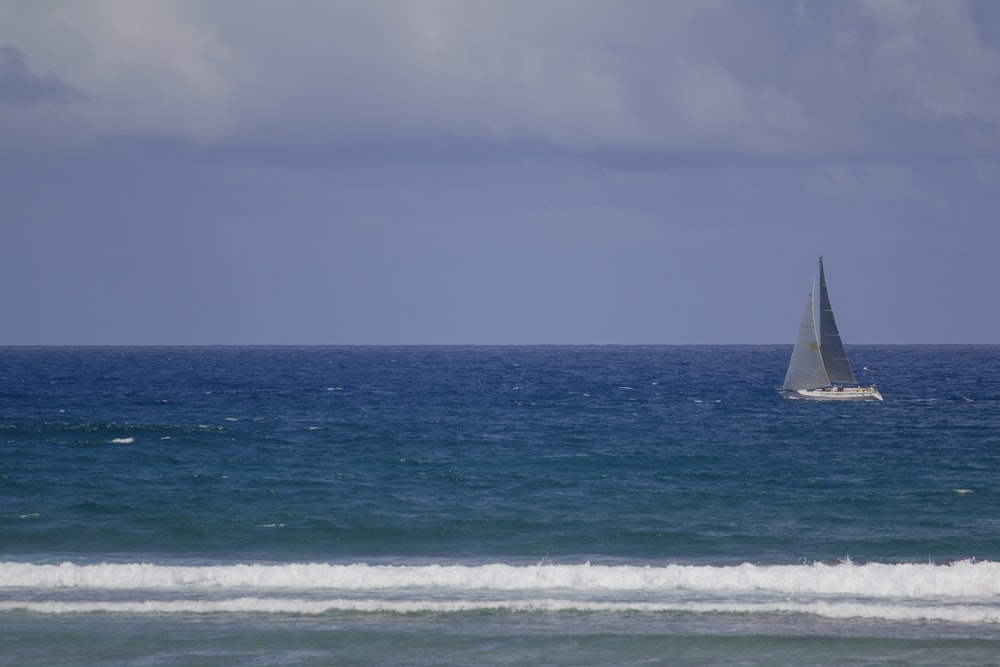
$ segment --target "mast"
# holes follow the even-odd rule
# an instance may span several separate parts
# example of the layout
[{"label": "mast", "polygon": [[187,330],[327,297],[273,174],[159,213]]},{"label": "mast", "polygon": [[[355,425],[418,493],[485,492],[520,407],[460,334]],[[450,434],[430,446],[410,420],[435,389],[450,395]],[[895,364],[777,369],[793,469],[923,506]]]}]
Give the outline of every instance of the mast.
[{"label": "mast", "polygon": [[836,324],[829,297],[825,276],[822,256],[819,260],[820,298],[819,305],[820,309],[819,316],[820,349],[826,372],[831,382],[837,382],[851,384],[856,384],[856,380],[851,368]]}]

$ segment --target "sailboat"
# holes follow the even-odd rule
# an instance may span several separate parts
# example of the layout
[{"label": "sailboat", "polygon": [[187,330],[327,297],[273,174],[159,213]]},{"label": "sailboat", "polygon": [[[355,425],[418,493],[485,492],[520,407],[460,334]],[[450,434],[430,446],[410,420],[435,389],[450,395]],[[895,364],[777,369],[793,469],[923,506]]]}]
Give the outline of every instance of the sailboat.
[{"label": "sailboat", "polygon": [[783,385],[778,390],[785,398],[819,400],[884,400],[875,384],[864,386],[858,384],[853,373],[836,324],[830,302],[825,276],[822,256],[819,260],[819,302],[820,324],[818,334],[815,325],[813,296],[816,282],[811,286],[807,305],[799,329]]}]

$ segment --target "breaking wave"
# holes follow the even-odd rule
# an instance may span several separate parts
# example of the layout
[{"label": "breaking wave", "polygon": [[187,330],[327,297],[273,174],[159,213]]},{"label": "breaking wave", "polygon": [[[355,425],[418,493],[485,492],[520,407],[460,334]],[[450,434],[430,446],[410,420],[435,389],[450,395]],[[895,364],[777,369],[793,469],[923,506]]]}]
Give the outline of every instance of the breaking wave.
[{"label": "breaking wave", "polygon": [[964,560],[948,564],[858,564],[848,561],[835,564],[709,566],[705,565],[486,564],[478,565],[439,564],[395,565],[303,563],[273,564],[173,565],[146,563],[45,564],[0,562],[0,613],[78,614],[89,613],[154,614],[270,613],[275,614],[380,613],[534,612],[740,614],[802,614],[820,617],[991,624],[1000,623],[1000,562]]},{"label": "breaking wave", "polygon": [[607,592],[769,593],[791,595],[822,595],[888,598],[936,597],[997,597],[1000,602],[1000,562],[965,560],[947,564],[897,564],[840,562],[835,564],[709,566],[705,565],[637,565],[555,564],[521,565],[498,564],[466,565],[449,564],[395,565],[303,563],[273,564],[239,564],[192,566],[144,563],[46,564],[0,562],[0,588],[139,590],[196,590],[250,589],[374,591],[425,589],[460,591],[546,591]]}]

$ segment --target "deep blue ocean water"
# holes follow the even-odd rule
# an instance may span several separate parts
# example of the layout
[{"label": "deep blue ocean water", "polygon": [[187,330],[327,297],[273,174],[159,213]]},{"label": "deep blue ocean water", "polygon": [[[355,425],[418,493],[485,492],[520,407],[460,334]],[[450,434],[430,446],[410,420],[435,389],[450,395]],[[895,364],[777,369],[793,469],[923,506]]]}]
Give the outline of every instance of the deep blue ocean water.
[{"label": "deep blue ocean water", "polygon": [[787,401],[777,395],[791,346],[294,347],[0,348],[0,665],[370,665],[374,664],[723,665],[984,665],[1000,663],[1000,348],[996,346],[855,346],[847,349],[862,381],[877,381],[886,401],[854,404]]}]

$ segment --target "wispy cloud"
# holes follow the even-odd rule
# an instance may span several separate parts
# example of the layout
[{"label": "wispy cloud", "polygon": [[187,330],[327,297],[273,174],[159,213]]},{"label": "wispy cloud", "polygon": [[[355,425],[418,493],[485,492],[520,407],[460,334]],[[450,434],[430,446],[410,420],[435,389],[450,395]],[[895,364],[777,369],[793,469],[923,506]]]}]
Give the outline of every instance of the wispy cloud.
[{"label": "wispy cloud", "polygon": [[37,73],[30,68],[24,53],[9,45],[2,45],[0,49],[0,103],[28,105],[51,104],[63,104],[79,99],[79,95],[51,72]]}]

